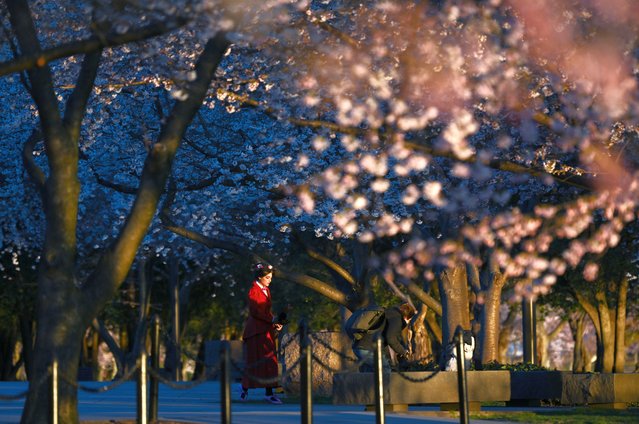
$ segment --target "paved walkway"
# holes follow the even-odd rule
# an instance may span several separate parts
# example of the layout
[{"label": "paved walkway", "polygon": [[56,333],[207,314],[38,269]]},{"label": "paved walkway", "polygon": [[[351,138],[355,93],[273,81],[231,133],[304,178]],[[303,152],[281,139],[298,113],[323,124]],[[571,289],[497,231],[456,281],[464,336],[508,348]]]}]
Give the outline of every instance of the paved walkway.
[{"label": "paved walkway", "polygon": [[[185,390],[177,390],[161,384],[160,391],[158,417],[163,420],[187,421],[193,423],[221,423],[220,404],[220,382],[207,382],[196,387]],[[100,420],[134,419],[136,415],[136,392],[135,383],[127,382],[112,390],[99,393],[79,391],[79,412],[81,421]],[[263,389],[250,390],[250,396],[256,400],[243,403],[238,402],[239,387],[233,386],[232,420],[234,424],[296,424],[301,422],[299,404],[287,403],[284,397],[284,405],[272,405],[262,401]],[[363,406],[353,406],[322,404],[313,404],[313,424],[366,424],[375,423],[374,412],[365,411]],[[389,424],[444,423],[458,423],[459,419],[442,418],[433,416],[434,411],[438,411],[437,407],[409,408],[408,413],[397,413],[387,412],[385,421]],[[24,400],[0,401],[0,424],[19,424]],[[0,395],[16,395],[26,390],[28,384],[21,382],[0,382]],[[94,388],[104,386],[104,383],[92,382],[82,382],[81,386]],[[497,423],[493,421],[471,420],[472,423]]]}]

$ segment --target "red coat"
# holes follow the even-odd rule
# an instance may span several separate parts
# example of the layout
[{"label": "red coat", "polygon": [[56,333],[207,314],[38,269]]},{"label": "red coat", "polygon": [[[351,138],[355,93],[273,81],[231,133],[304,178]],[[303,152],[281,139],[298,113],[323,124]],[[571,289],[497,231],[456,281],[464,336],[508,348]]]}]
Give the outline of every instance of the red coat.
[{"label": "red coat", "polygon": [[245,326],[242,338],[245,340],[256,335],[274,331],[273,320],[274,317],[271,310],[272,305],[269,288],[264,289],[269,293],[267,297],[255,280],[248,294],[249,300],[249,314]]},{"label": "red coat", "polygon": [[246,389],[260,387],[279,387],[278,374],[278,363],[276,354],[275,331],[271,309],[271,302],[270,291],[266,288],[267,296],[257,282],[254,282],[249,292],[249,315],[243,332],[245,368],[242,380],[242,387]]}]

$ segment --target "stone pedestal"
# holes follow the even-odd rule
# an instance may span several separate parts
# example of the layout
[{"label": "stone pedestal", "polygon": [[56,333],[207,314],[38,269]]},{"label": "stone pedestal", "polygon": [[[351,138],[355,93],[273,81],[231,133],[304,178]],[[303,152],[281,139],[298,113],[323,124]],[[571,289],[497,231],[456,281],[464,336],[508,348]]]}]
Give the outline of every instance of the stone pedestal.
[{"label": "stone pedestal", "polygon": [[511,371],[511,401],[520,402],[551,401],[563,405],[585,405],[618,408],[622,408],[628,403],[639,402],[639,374],[603,373],[574,373],[567,371]]},{"label": "stone pedestal", "polygon": [[[395,405],[440,404],[443,409],[459,402],[457,372],[445,371],[436,374],[432,372],[406,372],[401,374],[393,372],[384,375],[384,399],[386,404]],[[477,408],[481,402],[506,401],[510,399],[510,371],[467,371],[469,404]],[[374,380],[374,373],[350,372],[335,374],[333,385],[333,403],[338,404],[356,404],[375,405]]]},{"label": "stone pedestal", "polygon": [[243,351],[243,342],[240,340],[223,341],[219,340],[210,340],[205,342],[205,365],[208,371],[219,370],[211,376],[216,379],[219,376],[220,352],[222,342],[228,342],[230,347],[231,361],[231,378],[236,381],[240,380],[242,376],[241,370],[244,368]]},{"label": "stone pedestal", "polygon": [[[356,359],[352,352],[350,339],[343,332],[333,332],[324,331],[314,333],[310,335],[313,356],[312,373],[312,390],[314,395],[323,396],[331,396],[333,389],[333,373],[356,369],[356,362],[346,358]],[[281,339],[280,362],[282,368],[283,386],[288,393],[299,394],[300,390],[299,345],[299,335],[285,334]]]}]

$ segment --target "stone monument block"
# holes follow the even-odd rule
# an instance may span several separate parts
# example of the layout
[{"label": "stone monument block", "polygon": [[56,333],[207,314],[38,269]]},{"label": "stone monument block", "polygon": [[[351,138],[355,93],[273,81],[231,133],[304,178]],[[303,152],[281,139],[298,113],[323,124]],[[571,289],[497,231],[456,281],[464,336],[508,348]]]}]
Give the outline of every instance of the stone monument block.
[{"label": "stone monument block", "polygon": [[[333,373],[356,369],[356,360],[351,348],[351,340],[342,332],[336,332],[322,331],[310,334],[310,338],[313,357],[312,366],[312,390],[314,395],[325,396],[331,396],[333,388]],[[283,386],[289,393],[300,394],[300,369],[299,365],[300,351],[298,334],[285,334],[281,340],[280,351],[281,357],[280,362],[283,378]]]}]

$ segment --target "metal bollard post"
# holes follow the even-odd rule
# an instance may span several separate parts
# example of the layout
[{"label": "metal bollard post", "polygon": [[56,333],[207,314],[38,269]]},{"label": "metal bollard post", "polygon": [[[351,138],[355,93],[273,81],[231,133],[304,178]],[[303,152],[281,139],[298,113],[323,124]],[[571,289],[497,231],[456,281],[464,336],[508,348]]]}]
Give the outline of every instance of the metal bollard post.
[{"label": "metal bollard post", "polygon": [[137,424],[147,424],[148,411],[147,408],[147,356],[146,352],[143,350],[140,355],[140,368],[138,374],[137,401]]},{"label": "metal bollard post", "polygon": [[58,363],[57,359],[54,359],[52,365],[52,424],[58,424],[59,415],[58,406],[59,391],[58,386]]},{"label": "metal bollard post", "polygon": [[375,378],[375,398],[376,420],[376,424],[384,424],[385,420],[384,399],[383,374],[382,340],[381,335],[378,333],[375,340],[375,353],[374,357],[375,361],[375,370],[374,374]]},{"label": "metal bollard post", "polygon": [[523,349],[524,363],[535,364],[536,362],[536,302],[531,298],[525,298],[522,302],[522,321]]},{"label": "metal bollard post", "polygon": [[313,419],[312,408],[312,348],[309,342],[308,331],[308,327],[305,320],[301,320],[299,325],[300,345],[301,398],[301,424],[312,424]]},{"label": "metal bollard post", "polygon": [[220,366],[221,404],[221,420],[222,424],[231,424],[231,395],[230,384],[231,377],[230,360],[230,345],[228,341],[222,341],[220,349],[220,361],[219,368]]},{"label": "metal bollard post", "polygon": [[150,389],[149,412],[149,421],[153,422],[157,421],[158,417],[159,393],[159,382],[156,374],[159,373],[159,360],[160,348],[159,344],[160,338],[160,319],[158,315],[154,315],[152,319],[151,342],[151,366],[155,373],[151,373],[150,378]]},{"label": "metal bollard post", "polygon": [[465,366],[465,360],[463,336],[463,329],[459,326],[456,331],[455,336],[456,350],[458,373],[459,408],[460,412],[460,424],[469,424],[468,399],[468,393],[467,378]]}]

